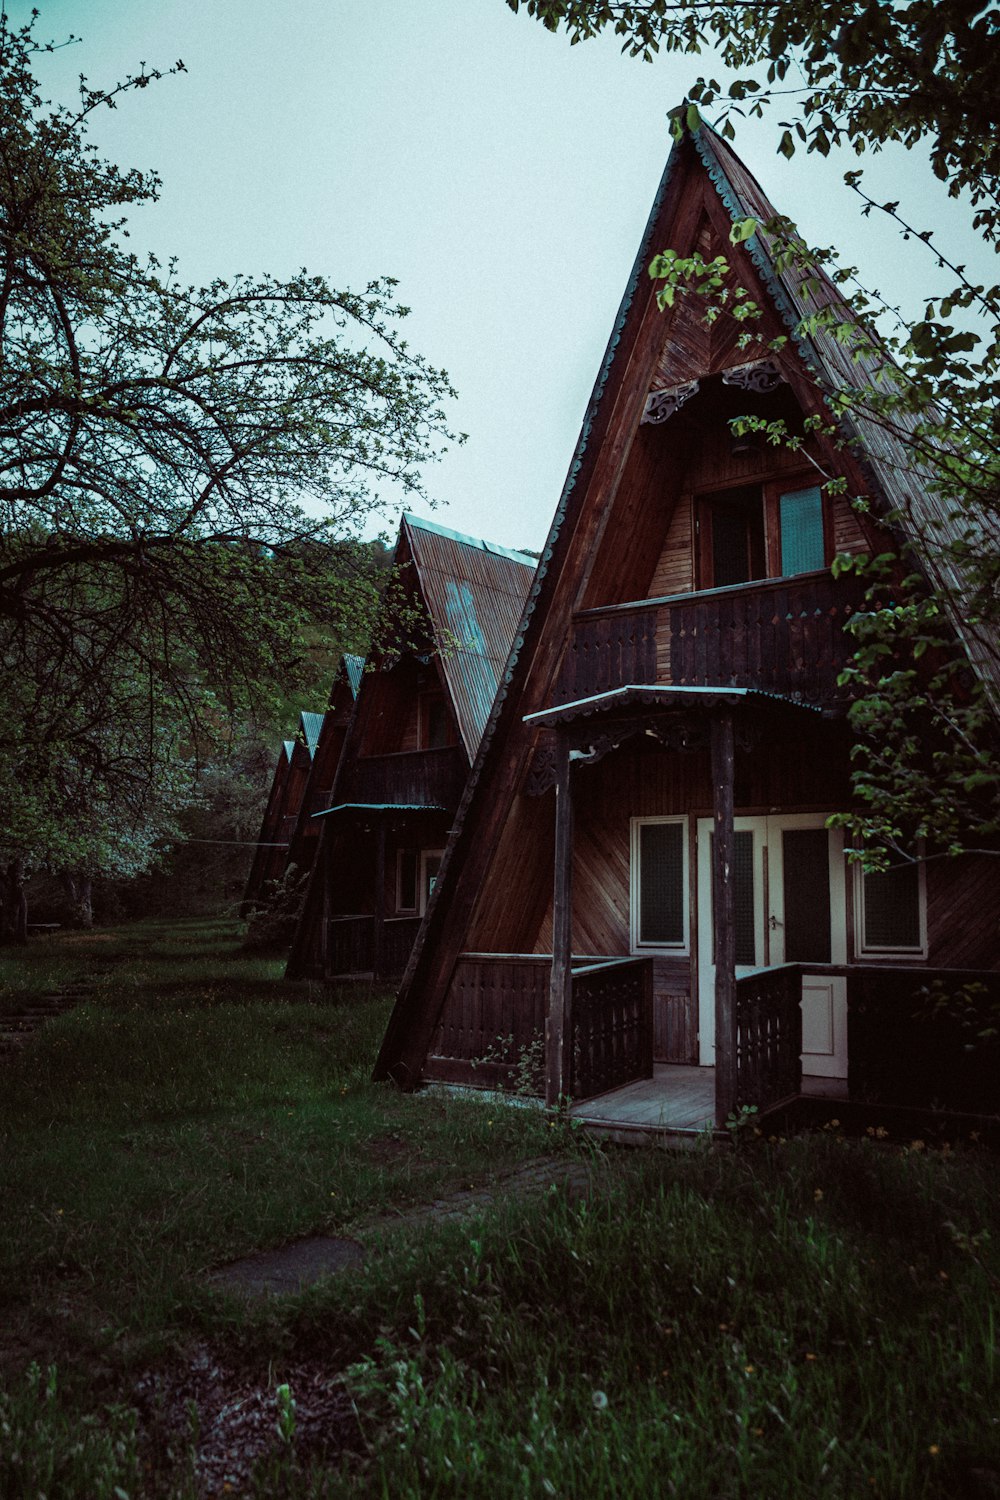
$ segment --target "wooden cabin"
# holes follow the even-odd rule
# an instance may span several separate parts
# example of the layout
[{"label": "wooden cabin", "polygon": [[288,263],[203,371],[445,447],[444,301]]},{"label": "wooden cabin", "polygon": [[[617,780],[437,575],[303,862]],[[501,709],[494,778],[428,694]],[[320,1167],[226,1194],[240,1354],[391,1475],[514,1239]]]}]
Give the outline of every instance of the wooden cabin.
[{"label": "wooden cabin", "polygon": [[285,873],[300,879],[311,871],[319,839],[320,827],[313,816],[329,807],[337,770],[364,670],[364,657],[346,653],[341,659],[332,684],[301,802],[288,846]]},{"label": "wooden cabin", "polygon": [[266,898],[268,888],[283,878],[287,866],[290,844],[310,777],[323,723],[323,716],[309,711],[301,711],[296,737],[282,742],[263,816],[260,833],[240,909],[240,917],[245,917]]},{"label": "wooden cabin", "polygon": [[287,970],[289,978],[402,974],[438,873],[442,853],[517,630],[537,564],[535,558],[474,539],[408,514],[403,517],[394,558],[394,575],[357,697],[326,808],[311,819],[322,831]]},{"label": "wooden cabin", "polygon": [[[835,338],[795,333],[811,297],[839,305],[837,289],[822,277],[812,291],[777,260],[763,227],[744,243],[730,243],[734,221],[774,217],[759,185],[719,136],[703,126],[673,148],[594,390],[511,664],[486,732],[375,1070],[409,1088],[434,1080],[492,1087],[544,1049],[539,1091],[588,1118],[644,1126],[722,1124],[737,1105],[768,1107],[806,1090],[863,1095],[881,1065],[876,1055],[919,985],[942,973],[998,970],[1000,910],[994,860],[968,856],[866,876],[845,858],[842,833],[825,822],[850,804],[850,731],[838,675],[853,650],[843,627],[861,600],[857,582],[830,572],[834,554],[892,547],[878,516],[919,500],[907,454],[876,434],[864,453],[810,433],[797,451],[737,434],[732,419],[753,415],[801,434],[829,387],[860,376]],[[726,256],[731,285],[746,288],[765,311],[759,321],[706,320],[700,298],[683,295],[661,312],[647,267],[668,246],[681,255]],[[824,485],[844,474],[848,494],[869,496],[870,516]]]}]

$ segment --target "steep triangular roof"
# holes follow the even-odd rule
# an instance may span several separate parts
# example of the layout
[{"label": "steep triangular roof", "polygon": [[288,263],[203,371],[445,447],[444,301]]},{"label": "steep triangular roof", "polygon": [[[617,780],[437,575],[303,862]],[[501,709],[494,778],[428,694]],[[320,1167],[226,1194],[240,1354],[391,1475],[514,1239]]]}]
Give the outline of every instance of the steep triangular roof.
[{"label": "steep triangular roof", "polygon": [[518,627],[537,562],[534,557],[462,534],[408,513],[402,517],[397,558],[408,546],[440,655],[441,666],[461,736],[470,760],[474,758]]},{"label": "steep triangular roof", "polygon": [[[487,878],[494,849],[510,819],[527,816],[514,798],[523,783],[535,741],[523,719],[552,705],[558,669],[574,606],[579,607],[590,565],[601,547],[619,477],[651,394],[692,380],[720,375],[765,357],[775,362],[804,413],[828,416],[823,393],[844,383],[843,353],[835,338],[821,334],[808,342],[792,339],[776,350],[771,345],[814,309],[794,269],[776,270],[774,247],[762,229],[745,242],[729,246],[730,225],[747,218],[769,219],[774,212],[752,175],[713,131],[706,127],[684,134],[671,151],[596,382],[515,645],[457,815],[435,891],[380,1052],[375,1076],[393,1076],[405,1086],[416,1083],[455,957],[466,945],[478,896]],[[681,255],[726,253],[734,282],[758,292],[765,314],[744,344],[737,331],[709,328],[683,297],[668,316],[659,312],[648,268],[654,254],[670,246]],[[875,445],[863,468],[851,450],[837,454],[836,465],[857,493],[869,492],[876,514],[898,508],[899,454]],[[834,285],[820,276],[820,296],[840,298]],[[818,437],[813,449],[829,461],[833,445]],[[850,384],[868,377],[850,362]]]}]

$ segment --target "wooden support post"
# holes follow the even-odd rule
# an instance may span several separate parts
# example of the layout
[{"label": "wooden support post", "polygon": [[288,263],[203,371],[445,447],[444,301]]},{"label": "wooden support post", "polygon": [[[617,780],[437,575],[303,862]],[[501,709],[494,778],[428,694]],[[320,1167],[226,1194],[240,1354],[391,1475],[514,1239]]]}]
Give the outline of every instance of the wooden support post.
[{"label": "wooden support post", "polygon": [[376,850],[373,937],[373,954],[372,961],[374,978],[378,979],[382,972],[384,949],[385,868],[386,832],[386,822],[384,817],[379,817]]},{"label": "wooden support post", "polygon": [[569,1091],[572,1036],[571,1013],[571,961],[572,939],[571,914],[572,892],[573,815],[571,794],[569,748],[567,735],[559,734],[556,752],[554,875],[553,882],[553,951],[546,1030],[546,1104],[554,1108]]},{"label": "wooden support post", "polygon": [[731,710],[724,710],[711,719],[711,762],[714,828],[712,874],[714,925],[715,990],[716,1124],[721,1127],[736,1104],[736,946],[734,860],[734,730]]},{"label": "wooden support post", "polygon": [[317,874],[321,882],[320,947],[319,958],[320,970],[324,978],[328,978],[331,972],[330,957],[330,948],[331,888],[333,876],[333,855],[334,841],[331,830],[324,826],[320,833],[319,846],[316,852]]}]

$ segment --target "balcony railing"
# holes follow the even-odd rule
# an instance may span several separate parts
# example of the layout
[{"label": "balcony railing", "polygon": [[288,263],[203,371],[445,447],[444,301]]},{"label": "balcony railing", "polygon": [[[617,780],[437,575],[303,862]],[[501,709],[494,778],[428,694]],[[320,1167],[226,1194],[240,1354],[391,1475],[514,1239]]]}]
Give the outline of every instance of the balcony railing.
[{"label": "balcony railing", "polygon": [[357,758],[348,768],[337,790],[337,801],[393,805],[457,807],[468,767],[461,746]]},{"label": "balcony railing", "polygon": [[852,641],[843,628],[862,600],[859,583],[850,575],[835,580],[826,570],[789,579],[770,580],[577,613],[559,684],[558,701],[569,702],[629,684],[719,685],[757,688],[817,702],[836,702],[846,696],[835,680],[852,654]]}]

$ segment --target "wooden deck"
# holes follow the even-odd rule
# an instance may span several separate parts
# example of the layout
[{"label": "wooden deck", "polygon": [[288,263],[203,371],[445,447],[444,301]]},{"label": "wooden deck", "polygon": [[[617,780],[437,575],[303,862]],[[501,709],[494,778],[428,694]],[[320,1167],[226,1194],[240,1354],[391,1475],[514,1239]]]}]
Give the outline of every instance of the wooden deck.
[{"label": "wooden deck", "polygon": [[[613,1139],[635,1140],[644,1136],[660,1136],[664,1145],[690,1145],[702,1133],[714,1130],[715,1068],[656,1063],[653,1078],[638,1081],[572,1106],[570,1115],[596,1132]],[[847,1080],[805,1077],[802,1081],[802,1093],[847,1098]]]}]

